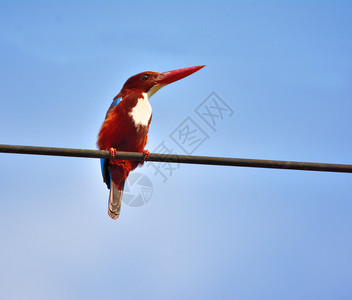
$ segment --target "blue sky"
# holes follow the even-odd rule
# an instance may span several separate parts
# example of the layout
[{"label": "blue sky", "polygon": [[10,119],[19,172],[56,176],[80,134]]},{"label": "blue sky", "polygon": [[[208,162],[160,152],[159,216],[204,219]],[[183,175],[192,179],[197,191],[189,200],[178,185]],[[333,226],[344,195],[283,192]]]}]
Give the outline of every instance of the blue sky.
[{"label": "blue sky", "polygon": [[[110,103],[128,77],[143,71],[164,71],[206,63],[206,68],[189,77],[164,88],[151,98],[153,118],[149,134],[148,150],[158,149],[162,142],[176,153],[187,154],[170,136],[186,119],[192,119],[209,137],[191,153],[197,155],[344,163],[351,163],[352,143],[352,36],[351,1],[216,1],[140,2],[92,1],[0,1],[0,97],[1,103],[0,118],[1,144],[11,144],[95,149],[96,137]],[[317,299],[351,299],[352,253],[352,176],[345,174],[208,166],[182,165],[164,178],[147,164],[134,172],[150,180],[154,194],[145,205],[136,208],[123,204],[120,218],[114,222],[106,215],[108,191],[102,181],[98,159],[90,159],[0,154],[1,175],[0,208],[0,298],[5,299]],[[194,111],[214,91],[233,112],[217,122],[215,132]]]}]

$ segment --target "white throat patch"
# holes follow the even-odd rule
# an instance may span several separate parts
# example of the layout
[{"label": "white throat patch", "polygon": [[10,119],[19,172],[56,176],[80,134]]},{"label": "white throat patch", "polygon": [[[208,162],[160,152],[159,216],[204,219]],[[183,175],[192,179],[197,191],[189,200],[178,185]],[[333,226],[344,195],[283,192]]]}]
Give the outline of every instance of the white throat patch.
[{"label": "white throat patch", "polygon": [[150,104],[149,102],[149,98],[147,93],[142,93],[142,98],[138,98],[136,106],[135,106],[129,114],[132,117],[135,127],[137,127],[141,125],[147,126],[151,117],[152,113],[152,109]]}]

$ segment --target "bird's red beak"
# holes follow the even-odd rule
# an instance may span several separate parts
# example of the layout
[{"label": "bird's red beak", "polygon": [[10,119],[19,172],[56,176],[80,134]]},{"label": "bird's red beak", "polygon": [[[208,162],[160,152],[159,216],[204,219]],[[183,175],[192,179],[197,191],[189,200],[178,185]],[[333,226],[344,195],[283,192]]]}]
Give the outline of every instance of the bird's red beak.
[{"label": "bird's red beak", "polygon": [[190,75],[194,73],[204,67],[206,65],[202,65],[200,66],[196,66],[179,69],[171,71],[164,72],[159,75],[156,79],[156,83],[159,84],[166,85],[181,79]]}]

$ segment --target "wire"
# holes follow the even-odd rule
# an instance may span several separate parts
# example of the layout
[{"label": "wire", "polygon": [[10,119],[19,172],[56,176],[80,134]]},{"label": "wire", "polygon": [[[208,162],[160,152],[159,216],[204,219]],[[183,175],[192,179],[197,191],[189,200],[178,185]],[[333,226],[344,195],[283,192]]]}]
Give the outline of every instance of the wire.
[{"label": "wire", "polygon": [[[148,158],[148,161],[157,162],[180,163],[194,164],[213,165],[262,168],[283,169],[287,169],[311,171],[339,172],[352,173],[352,165],[348,164],[315,163],[309,162],[285,161],[236,158],[198,156],[167,154],[163,154],[151,153]],[[0,144],[0,153],[32,154],[37,155],[64,156],[90,158],[110,158],[110,152],[106,150],[95,150],[79,149],[63,148],[41,147],[14,145],[8,145]],[[144,161],[144,153],[117,151],[114,158],[118,159],[140,161]]]}]

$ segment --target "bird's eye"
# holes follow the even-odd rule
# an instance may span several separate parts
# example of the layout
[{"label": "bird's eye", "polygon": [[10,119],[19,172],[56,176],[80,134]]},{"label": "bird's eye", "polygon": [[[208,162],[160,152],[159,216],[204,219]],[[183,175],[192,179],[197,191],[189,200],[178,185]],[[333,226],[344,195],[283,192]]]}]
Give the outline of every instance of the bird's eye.
[{"label": "bird's eye", "polygon": [[141,76],[141,80],[145,81],[148,80],[150,76],[147,74],[145,74]]}]

